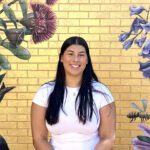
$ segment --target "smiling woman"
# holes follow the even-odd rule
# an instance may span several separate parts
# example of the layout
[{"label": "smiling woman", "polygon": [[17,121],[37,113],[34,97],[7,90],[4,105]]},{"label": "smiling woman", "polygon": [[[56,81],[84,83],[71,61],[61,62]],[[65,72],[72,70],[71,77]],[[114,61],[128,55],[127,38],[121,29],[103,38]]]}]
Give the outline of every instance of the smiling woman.
[{"label": "smiling woman", "polygon": [[[76,37],[71,37],[64,41],[60,51],[58,64],[55,81],[51,81],[46,83],[40,87],[33,100],[31,114],[31,122],[33,139],[33,143],[36,150],[71,150],[72,148],[78,150],[111,150],[113,146],[115,137],[115,106],[113,97],[108,88],[103,84],[99,82],[95,73],[93,69],[89,52],[89,48],[86,42],[83,38],[74,36]],[[48,143],[48,131],[51,135],[51,139]]]}]

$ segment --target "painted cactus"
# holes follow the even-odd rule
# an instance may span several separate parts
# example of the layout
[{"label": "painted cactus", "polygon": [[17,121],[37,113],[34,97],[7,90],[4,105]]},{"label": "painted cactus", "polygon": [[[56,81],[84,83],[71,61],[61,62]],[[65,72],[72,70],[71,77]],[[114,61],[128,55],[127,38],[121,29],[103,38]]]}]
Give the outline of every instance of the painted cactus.
[{"label": "painted cactus", "polygon": [[[0,18],[0,31],[4,33],[6,37],[4,40],[1,36],[0,38],[0,46],[1,46],[7,49],[12,52],[15,56],[21,59],[28,60],[31,56],[29,51],[25,48],[21,46],[21,45],[24,40],[25,36],[31,35],[32,39],[35,44],[45,41],[52,37],[56,30],[56,17],[54,13],[48,5],[39,3],[30,3],[32,11],[32,12],[28,13],[28,8],[26,0],[14,0],[8,4],[3,4],[3,8],[0,12],[0,14],[4,12],[8,19],[9,20],[5,20],[2,18]],[[6,57],[1,54],[0,55],[0,70],[3,69],[11,69],[11,66]],[[18,2],[20,6],[22,13],[23,18],[19,19],[16,16],[14,12],[11,8],[11,4],[12,5],[17,2]],[[46,3],[50,5],[54,4],[57,0],[47,0]],[[8,23],[12,23],[14,26],[14,28],[8,28]]]}]

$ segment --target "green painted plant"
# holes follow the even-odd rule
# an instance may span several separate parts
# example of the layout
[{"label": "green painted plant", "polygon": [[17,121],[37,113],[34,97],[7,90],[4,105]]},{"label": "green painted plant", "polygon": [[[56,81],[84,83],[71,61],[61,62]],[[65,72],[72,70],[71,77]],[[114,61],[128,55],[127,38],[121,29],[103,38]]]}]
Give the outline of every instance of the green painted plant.
[{"label": "green painted plant", "polygon": [[[2,18],[0,18],[0,31],[4,33],[5,37],[3,40],[1,36],[0,39],[0,46],[1,46],[7,49],[20,59],[28,60],[31,56],[29,51],[25,48],[21,46],[22,42],[25,41],[24,38],[29,35],[32,36],[32,39],[35,44],[38,43],[45,41],[52,37],[55,32],[56,28],[56,17],[55,15],[49,6],[45,4],[35,3],[36,4],[31,3],[31,12],[28,12],[28,6],[26,0],[14,0],[8,4],[3,4],[3,8],[4,9],[0,10],[0,14],[5,12],[5,14],[8,19],[9,20],[5,20]],[[0,69],[11,69],[11,66],[6,57],[1,54],[0,55]],[[17,2],[18,2],[20,6],[22,13],[22,18],[18,19],[15,14],[15,12],[11,9],[11,5],[12,5]],[[12,24],[14,26],[13,28],[9,28],[8,24]]]}]

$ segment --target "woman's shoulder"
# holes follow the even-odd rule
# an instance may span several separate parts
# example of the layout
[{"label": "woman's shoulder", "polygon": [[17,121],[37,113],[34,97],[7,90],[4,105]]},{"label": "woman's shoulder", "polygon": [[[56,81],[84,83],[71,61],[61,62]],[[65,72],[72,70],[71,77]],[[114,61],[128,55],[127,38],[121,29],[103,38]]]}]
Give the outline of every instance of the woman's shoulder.
[{"label": "woman's shoulder", "polygon": [[109,89],[108,88],[108,87],[102,83],[98,81],[93,80],[92,83],[92,89],[95,90],[99,90],[97,91],[101,90],[99,91],[104,92]]},{"label": "woman's shoulder", "polygon": [[54,88],[55,82],[56,81],[49,81],[47,82],[43,84],[42,84],[40,88],[43,89],[45,89],[50,88],[48,89]]}]

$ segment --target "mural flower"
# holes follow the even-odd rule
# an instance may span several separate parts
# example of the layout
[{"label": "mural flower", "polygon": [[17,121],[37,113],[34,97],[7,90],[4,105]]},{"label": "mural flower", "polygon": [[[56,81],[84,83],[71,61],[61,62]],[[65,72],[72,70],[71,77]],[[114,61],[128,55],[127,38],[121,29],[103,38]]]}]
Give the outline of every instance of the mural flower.
[{"label": "mural flower", "polygon": [[149,150],[150,146],[150,128],[149,128],[143,124],[139,124],[139,128],[144,132],[145,136],[138,136],[132,140],[132,143],[134,147],[134,150],[140,150],[138,149],[145,150]]},{"label": "mural flower", "polygon": [[142,37],[143,38],[135,40],[135,42],[134,42],[137,46],[141,48],[143,45],[146,39],[146,35],[142,36]]},{"label": "mural flower", "polygon": [[135,34],[136,33],[140,30],[138,29],[143,29],[141,25],[142,24],[146,23],[145,20],[143,20],[139,18],[135,18],[131,26],[131,32],[132,30]]},{"label": "mural flower", "polygon": [[141,53],[138,54],[141,56],[143,56],[143,58],[150,58],[150,41],[149,39],[146,43],[146,44],[143,49]]},{"label": "mural flower", "polygon": [[133,6],[129,8],[130,12],[130,14],[131,16],[136,14],[140,14],[141,12],[145,10],[143,6],[135,7],[137,6]]},{"label": "mural flower", "polygon": [[130,36],[131,32],[126,32],[122,33],[119,37],[119,41],[122,42],[123,42]]},{"label": "mural flower", "polygon": [[51,5],[55,4],[57,0],[46,0],[46,4]]},{"label": "mural flower", "polygon": [[[125,32],[119,35],[119,42],[122,42],[123,48],[123,49],[127,50],[131,47],[133,43],[139,47],[137,48],[142,48],[142,50],[139,54],[139,56],[143,56],[141,57],[150,59],[150,39],[148,39],[148,35],[150,32],[150,23],[148,19],[149,19],[150,9],[146,10],[143,6],[135,7],[137,6],[133,6],[129,8],[131,17],[133,15],[135,15],[136,16],[131,25],[130,30],[129,32]],[[140,66],[139,70],[143,72],[143,76],[147,78],[150,78],[150,63],[145,62],[145,63],[140,63],[139,62]],[[144,10],[147,14],[145,18],[144,16],[143,18],[142,13]],[[144,64],[145,67],[143,69],[143,65],[141,64]],[[140,36],[140,38],[137,37]]]},{"label": "mural flower", "polygon": [[50,8],[43,4],[31,4],[31,8],[32,8],[34,15],[34,17],[32,24],[33,22],[32,27],[32,36],[34,43],[38,43],[48,39],[55,33],[56,27],[56,17],[54,13],[53,12]]},{"label": "mural flower", "polygon": [[148,61],[144,63],[140,62],[139,61],[140,66],[139,70],[143,72],[143,76],[147,78],[150,78],[150,61]]},{"label": "mural flower", "polygon": [[134,39],[133,37],[132,39],[130,39],[124,42],[123,47],[123,48],[127,50],[128,49],[130,48],[133,43]]}]

